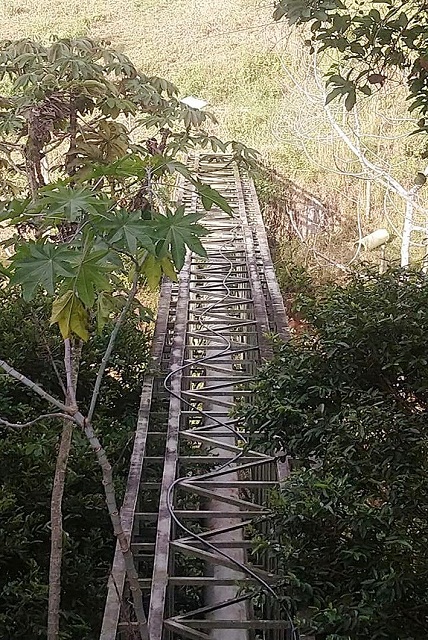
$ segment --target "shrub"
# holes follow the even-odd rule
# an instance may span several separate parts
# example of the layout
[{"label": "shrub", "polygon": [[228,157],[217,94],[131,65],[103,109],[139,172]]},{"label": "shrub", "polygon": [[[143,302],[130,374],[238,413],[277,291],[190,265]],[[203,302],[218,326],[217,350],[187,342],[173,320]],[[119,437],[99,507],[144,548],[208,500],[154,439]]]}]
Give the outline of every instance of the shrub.
[{"label": "shrub", "polygon": [[426,340],[428,333],[428,282],[425,275],[410,271],[392,271],[382,276],[371,273],[356,274],[346,287],[334,286],[311,304],[306,300],[306,316],[313,326],[312,334],[280,346],[273,362],[265,366],[256,383],[253,404],[242,410],[259,445],[268,451],[285,448],[292,458],[292,474],[274,498],[271,531],[264,542],[279,563],[285,588],[294,613],[300,620],[302,629],[317,633],[317,638],[341,640],[357,639],[424,640],[428,626],[428,425],[427,421],[428,379]]},{"label": "shrub", "polygon": [[[9,640],[46,637],[46,622],[50,533],[50,496],[61,424],[52,423],[19,432],[0,431],[0,636]],[[107,578],[115,543],[105,505],[98,464],[84,437],[75,431],[67,476],[64,505],[64,553],[61,638],[65,640],[90,640],[98,638],[106,591]],[[110,375],[105,376],[97,412],[97,422],[112,461],[120,492],[124,485],[138,406],[142,375],[148,362],[149,334],[139,329],[138,318],[129,317],[119,334],[116,351],[111,360]],[[18,296],[6,296],[0,291],[0,354],[15,366],[50,391],[61,395],[48,353],[48,348],[61,371],[61,338],[55,339],[52,331],[46,331],[50,301],[40,297],[34,305],[25,304]],[[15,421],[31,418],[46,410],[44,403],[5,375],[0,375],[0,415]],[[81,402],[88,404],[87,390],[92,388],[97,364],[106,346],[107,332],[85,345],[82,356],[79,393]]]}]

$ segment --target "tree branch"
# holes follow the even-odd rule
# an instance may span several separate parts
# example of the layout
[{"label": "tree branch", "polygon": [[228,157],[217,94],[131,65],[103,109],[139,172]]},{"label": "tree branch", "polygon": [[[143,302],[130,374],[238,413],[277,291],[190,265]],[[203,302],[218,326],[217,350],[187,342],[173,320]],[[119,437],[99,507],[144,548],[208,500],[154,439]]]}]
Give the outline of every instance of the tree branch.
[{"label": "tree branch", "polygon": [[317,57],[314,53],[313,61],[314,77],[324,101],[324,110],[331,126],[354,154],[362,165],[372,172],[377,180],[382,184],[390,188],[403,198],[409,204],[423,213],[427,214],[427,209],[416,204],[414,201],[413,189],[408,190],[397,180],[392,176],[383,168],[371,162],[364,154],[359,145],[359,136],[357,136],[357,144],[354,143],[337,122],[332,114],[330,107],[325,104],[326,94],[323,88],[318,73]]},{"label": "tree branch", "polygon": [[7,363],[0,359],[0,367],[9,375],[32,390],[46,401],[55,406],[68,415],[73,415],[74,411],[70,414],[70,408],[45,391],[38,385],[28,378],[16,370]]},{"label": "tree branch", "polygon": [[98,371],[96,380],[87,417],[87,421],[91,423],[100,390],[103,376],[108,362],[114,347],[115,342],[119,331],[122,325],[133,300],[137,292],[138,286],[138,272],[136,268],[132,286],[129,292],[127,301],[120,314],[117,320],[114,328],[110,336],[109,342],[103,357]]},{"label": "tree branch", "polygon": [[[73,425],[64,419],[56,463],[51,499],[51,547],[49,569],[48,617],[47,624],[47,640],[58,640],[60,625],[61,591],[61,583],[63,552],[63,516],[62,511],[68,461],[72,445],[73,431]],[[65,338],[64,343],[64,363],[66,372],[67,388],[65,399],[67,405],[74,405],[77,411],[75,391],[76,391],[82,344],[82,340],[77,342]]]},{"label": "tree branch", "polygon": [[10,428],[17,429],[21,429],[32,426],[38,422],[47,419],[55,418],[59,418],[70,421],[75,422],[73,416],[63,413],[50,413],[46,414],[42,414],[33,420],[29,421],[25,423],[12,423],[0,417],[0,425]]},{"label": "tree branch", "polygon": [[67,402],[73,407],[77,407],[76,397],[75,382],[77,376],[73,374],[72,350],[70,338],[64,338],[64,362],[66,374],[66,381],[67,387],[66,394]]}]

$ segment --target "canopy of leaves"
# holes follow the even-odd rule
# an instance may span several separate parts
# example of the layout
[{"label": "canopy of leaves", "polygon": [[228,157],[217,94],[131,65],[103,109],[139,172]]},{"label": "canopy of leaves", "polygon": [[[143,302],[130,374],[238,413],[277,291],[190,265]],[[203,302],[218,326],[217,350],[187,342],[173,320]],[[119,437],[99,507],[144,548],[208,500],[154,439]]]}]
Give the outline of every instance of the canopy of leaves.
[{"label": "canopy of leaves", "polygon": [[291,608],[302,620],[302,628],[334,640],[387,639],[424,640],[428,626],[428,513],[428,377],[426,341],[428,330],[428,281],[423,273],[396,271],[380,276],[370,273],[355,276],[345,288],[334,286],[319,301],[307,300],[306,315],[313,327],[312,334],[281,346],[273,362],[264,367],[255,386],[254,401],[242,412],[256,442],[267,451],[286,450],[292,458],[292,474],[273,501],[273,517],[264,543],[279,562]]},{"label": "canopy of leaves", "polygon": [[0,97],[0,171],[14,178],[13,188],[0,183],[0,222],[8,224],[11,236],[5,243],[13,248],[13,257],[1,272],[2,278],[9,276],[11,285],[21,285],[25,301],[31,301],[40,290],[55,296],[51,321],[59,326],[63,339],[75,335],[87,341],[91,317],[96,315],[99,330],[121,300],[120,294],[135,278],[155,289],[163,274],[175,280],[189,249],[205,256],[200,239],[206,233],[197,214],[186,215],[184,208],[173,197],[172,186],[176,177],[187,181],[187,188],[196,190],[206,211],[217,206],[232,215],[232,210],[224,198],[214,189],[200,182],[196,173],[179,161],[178,156],[198,146],[220,148],[250,162],[254,153],[236,142],[223,143],[200,128],[210,115],[188,107],[179,101],[176,88],[168,81],[140,73],[126,56],[109,48],[106,44],[84,39],[58,39],[48,46],[27,40],[0,44],[0,81],[6,79],[10,87],[9,95]]},{"label": "canopy of leaves", "polygon": [[[396,71],[404,72],[409,90],[410,109],[418,111],[424,115],[428,112],[427,90],[428,86],[428,9],[424,0],[364,0],[357,2],[350,0],[277,0],[274,15],[275,20],[286,18],[290,24],[302,25],[306,23],[310,25],[311,35],[307,42],[312,51],[334,50],[339,53],[341,62],[330,70],[328,82],[332,89],[327,99],[329,101],[339,96],[344,96],[347,109],[353,109],[358,91],[370,96],[374,88],[382,86],[390,79],[396,80]],[[423,122],[420,129],[428,130]]]}]

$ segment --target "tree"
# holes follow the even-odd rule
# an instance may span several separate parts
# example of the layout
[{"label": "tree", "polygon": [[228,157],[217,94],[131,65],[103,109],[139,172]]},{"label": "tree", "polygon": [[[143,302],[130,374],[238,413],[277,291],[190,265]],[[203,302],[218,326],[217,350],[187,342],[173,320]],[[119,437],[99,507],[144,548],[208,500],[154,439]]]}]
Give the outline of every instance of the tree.
[{"label": "tree", "polygon": [[428,622],[428,565],[425,552],[428,539],[426,506],[428,497],[427,450],[428,381],[424,345],[428,324],[428,285],[424,275],[411,271],[391,271],[382,276],[369,272],[354,276],[346,287],[333,286],[317,300],[305,300],[305,314],[314,329],[303,338],[281,345],[273,362],[266,365],[256,381],[253,403],[242,411],[258,445],[267,451],[284,450],[289,454],[292,472],[273,501],[269,532],[261,542],[278,561],[288,602],[304,630],[330,640],[394,639],[423,640]]},{"label": "tree", "polygon": [[[203,184],[177,157],[199,145],[225,149],[251,161],[253,154],[235,141],[226,145],[199,129],[209,115],[184,106],[177,98],[177,89],[166,80],[146,76],[137,70],[127,57],[88,39],[73,40],[61,39],[47,46],[26,40],[3,43],[0,53],[0,79],[9,82],[10,93],[0,98],[0,153],[4,195],[0,210],[0,222],[7,223],[12,236],[5,245],[13,246],[13,254],[2,274],[9,277],[10,286],[20,286],[25,301],[32,301],[39,291],[52,298],[51,324],[58,325],[63,340],[65,378],[61,379],[62,401],[0,359],[0,367],[11,377],[30,388],[56,410],[27,421],[28,427],[55,417],[64,420],[52,504],[52,542],[48,640],[59,637],[59,612],[61,537],[61,504],[67,460],[74,428],[83,430],[101,466],[108,510],[123,553],[141,637],[147,636],[141,593],[127,535],[122,530],[110,464],[92,423],[104,374],[119,331],[129,311],[146,314],[136,298],[139,287],[144,281],[155,289],[163,274],[173,279],[183,265],[187,248],[205,255],[199,238],[207,232],[199,223],[202,214],[186,214],[183,206],[175,201],[168,186],[172,178],[180,174],[200,196],[204,207],[210,209],[215,204],[230,213],[231,209],[218,192]],[[89,407],[79,407],[76,396],[81,345],[97,330],[101,332],[113,316],[116,321],[99,367]],[[5,427],[14,428],[8,420],[0,420]]]},{"label": "tree", "polygon": [[[390,149],[383,163],[372,151],[373,133],[364,140],[364,117],[360,120],[357,109],[357,97],[385,97],[390,90],[397,93],[400,87],[408,102],[411,114],[415,116],[413,133],[421,134],[414,142],[414,156],[427,158],[425,114],[428,106],[426,94],[427,73],[426,48],[426,27],[428,12],[424,2],[415,0],[400,2],[362,0],[356,3],[337,0],[295,0],[276,1],[275,20],[287,19],[289,24],[302,27],[306,38],[305,43],[314,58],[309,74],[317,76],[322,68],[326,76],[326,89],[316,82],[327,118],[333,130],[352,152],[361,164],[358,178],[367,180],[367,188],[376,181],[386,189],[385,202],[390,191],[405,200],[404,224],[397,235],[402,235],[401,256],[402,267],[410,261],[409,248],[412,243],[421,248],[426,242],[426,212],[418,201],[418,193],[426,181],[427,167],[410,168],[411,176],[394,176],[389,167]],[[340,110],[334,109],[330,103],[342,98],[347,110],[354,112],[344,127],[346,119]],[[403,148],[401,159],[404,166],[408,166],[409,149]],[[377,103],[373,98],[367,108],[376,111]],[[425,237],[411,242],[412,232]],[[423,214],[422,224],[414,214]],[[310,101],[314,96],[306,96]]]},{"label": "tree", "polygon": [[[53,420],[41,423],[34,429],[2,430],[0,437],[0,456],[2,463],[0,470],[0,620],[1,636],[10,640],[46,638],[49,560],[51,529],[50,502],[61,426]],[[87,444],[84,434],[74,429],[67,471],[63,503],[64,522],[61,528],[63,547],[61,579],[61,637],[70,640],[98,640],[114,543],[99,476],[99,467]],[[96,424],[114,469],[115,489],[120,501],[124,492],[143,376],[150,363],[149,355],[151,334],[150,324],[142,324],[138,315],[130,314],[123,324],[102,385],[96,416]],[[24,302],[18,289],[6,291],[0,288],[0,352],[5,360],[50,391],[61,394],[60,382],[52,374],[52,361],[62,374],[62,343],[60,333],[49,329],[50,301],[46,296],[39,296],[31,303]],[[11,421],[25,422],[46,411],[44,400],[35,397],[31,390],[16,384],[7,375],[0,375],[0,415]],[[83,346],[79,371],[78,402],[83,406],[89,406],[97,368],[107,345],[112,325],[98,335],[94,335]]]},{"label": "tree", "polygon": [[[417,110],[424,115],[428,112],[427,90],[428,86],[428,59],[426,55],[428,13],[425,0],[407,0],[397,3],[392,0],[361,0],[357,2],[337,0],[278,0],[274,14],[276,21],[286,17],[291,25],[309,24],[311,33],[306,43],[311,49],[335,51],[340,54],[339,61],[334,64],[328,74],[328,84],[333,85],[327,101],[344,96],[346,108],[350,110],[355,104],[358,92],[370,96],[374,88],[381,87],[389,81],[397,81],[397,74],[406,74],[411,111]],[[420,129],[428,132],[428,127],[421,121]],[[341,72],[341,64],[348,70],[344,77]]]}]

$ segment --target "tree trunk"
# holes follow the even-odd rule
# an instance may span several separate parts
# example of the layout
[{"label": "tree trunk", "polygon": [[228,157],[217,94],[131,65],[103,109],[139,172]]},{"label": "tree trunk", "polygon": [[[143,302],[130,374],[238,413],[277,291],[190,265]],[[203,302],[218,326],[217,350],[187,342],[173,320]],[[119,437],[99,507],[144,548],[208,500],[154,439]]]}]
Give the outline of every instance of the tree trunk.
[{"label": "tree trunk", "polygon": [[406,201],[406,209],[404,221],[402,234],[401,249],[401,266],[406,268],[409,264],[410,260],[410,249],[411,233],[413,226],[413,206],[411,201]]},{"label": "tree trunk", "polygon": [[[52,405],[64,412],[73,416],[74,423],[82,429],[86,436],[102,470],[103,483],[107,507],[115,535],[119,543],[124,561],[126,573],[133,599],[134,610],[138,625],[138,630],[141,640],[148,640],[147,620],[144,611],[142,593],[138,578],[138,574],[136,570],[129,537],[123,529],[118,506],[113,482],[112,469],[106,454],[90,422],[83,414],[79,412],[75,403],[68,406],[47,392],[34,382],[12,367],[0,358],[0,368],[13,378],[33,391]],[[70,359],[66,356],[67,382],[70,377]],[[67,340],[65,340],[66,351],[67,355]],[[67,384],[67,391],[70,385]]]},{"label": "tree trunk", "polygon": [[72,442],[73,428],[73,424],[68,421],[64,421],[56,464],[54,480],[51,501],[51,537],[49,579],[48,615],[47,632],[47,640],[58,640],[59,634],[60,612],[61,583],[62,547],[63,537],[62,514],[62,502],[64,491],[67,465]]},{"label": "tree trunk", "polygon": [[[71,422],[64,420],[56,466],[51,499],[51,538],[49,576],[48,614],[47,631],[47,640],[58,640],[59,636],[60,622],[61,587],[61,576],[63,541],[62,503],[65,485],[68,460],[72,442],[73,426]],[[65,367],[67,376],[66,397],[66,405],[75,405],[76,401],[75,393],[76,389],[82,343],[80,341],[74,346],[68,338],[64,343],[65,349]]]}]

